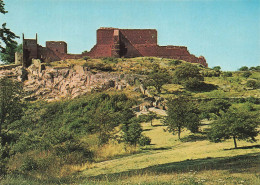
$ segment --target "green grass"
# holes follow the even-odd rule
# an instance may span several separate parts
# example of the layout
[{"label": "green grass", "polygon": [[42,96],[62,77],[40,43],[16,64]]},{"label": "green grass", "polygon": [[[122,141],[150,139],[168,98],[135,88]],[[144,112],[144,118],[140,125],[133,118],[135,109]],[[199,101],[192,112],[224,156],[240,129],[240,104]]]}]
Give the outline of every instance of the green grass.
[{"label": "green grass", "polygon": [[[149,123],[144,123],[145,135],[149,136],[152,140],[152,145],[143,148],[143,152],[138,154],[133,155],[117,159],[94,164],[91,168],[86,169],[79,173],[82,179],[81,183],[86,184],[90,182],[100,184],[123,184],[127,183],[132,184],[161,184],[165,183],[182,184],[205,184],[210,183],[217,184],[223,181],[223,184],[238,184],[244,181],[242,184],[258,184],[260,181],[259,177],[260,155],[259,143],[248,143],[244,141],[239,141],[239,149],[234,149],[232,140],[221,143],[210,143],[203,134],[198,134],[191,137],[188,131],[182,132],[182,141],[178,140],[176,135],[169,134],[168,132],[164,132],[165,127],[157,120],[152,128]],[[204,128],[208,127],[205,124]]]}]

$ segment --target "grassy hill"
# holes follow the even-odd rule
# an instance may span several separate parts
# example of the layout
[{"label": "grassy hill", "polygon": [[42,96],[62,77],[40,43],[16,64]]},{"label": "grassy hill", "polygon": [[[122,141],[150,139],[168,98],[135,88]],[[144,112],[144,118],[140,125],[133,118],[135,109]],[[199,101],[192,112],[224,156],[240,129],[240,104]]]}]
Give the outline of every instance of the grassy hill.
[{"label": "grassy hill", "polygon": [[[148,98],[137,89],[147,76],[152,72],[155,65],[167,72],[170,76],[174,76],[176,70],[187,62],[178,60],[150,57],[140,57],[131,59],[115,58],[71,60],[59,61],[47,64],[55,68],[70,67],[77,65],[87,66],[92,73],[105,72],[136,75],[136,81],[131,82],[131,85],[122,90],[109,89],[103,92],[95,92],[70,100],[57,101],[48,103],[43,101],[30,102],[23,105],[24,113],[18,123],[22,123],[19,128],[6,135],[9,146],[0,150],[0,156],[6,149],[11,157],[6,160],[0,162],[0,167],[5,165],[7,170],[5,176],[0,174],[0,184],[7,184],[152,184],[242,184],[255,185],[260,184],[260,135],[256,136],[257,141],[253,143],[238,140],[238,148],[234,149],[233,141],[229,140],[219,143],[210,142],[207,135],[212,123],[218,116],[211,113],[209,119],[201,116],[201,125],[198,133],[192,133],[185,129],[181,135],[181,139],[167,131],[163,121],[164,110],[152,108],[160,117],[153,119],[153,126],[148,122],[131,114],[131,108],[146,102]],[[239,71],[227,73],[206,68],[197,64],[193,64],[199,68],[200,72],[204,77],[204,87],[196,90],[187,88],[182,84],[176,84],[172,80],[162,86],[162,92],[158,93],[153,86],[146,86],[152,96],[164,98],[174,97],[184,94],[190,96],[200,109],[202,115],[211,100],[218,99],[227,101],[234,107],[257,114],[260,110],[260,89],[248,87],[247,83],[249,80],[260,81],[260,71],[254,71],[248,76]],[[144,136],[151,138],[151,143],[143,146],[139,143],[135,145],[124,141],[124,126],[128,126],[134,122],[140,123]],[[140,114],[149,112],[137,112]],[[104,143],[100,141],[106,139]]]},{"label": "grassy hill", "polygon": [[[248,143],[240,140],[238,149],[233,149],[233,143],[231,140],[223,143],[211,143],[206,140],[206,136],[202,133],[198,134],[190,134],[189,131],[185,131],[181,141],[177,140],[177,136],[164,131],[165,126],[161,124],[160,120],[154,120],[154,126],[150,126],[150,123],[142,123],[145,135],[149,136],[152,140],[151,145],[139,149],[137,153],[130,155],[91,164],[84,164],[77,166],[69,166],[76,173],[68,177],[64,177],[59,180],[55,179],[41,180],[28,177],[24,179],[22,176],[14,178],[11,177],[2,181],[2,184],[14,184],[17,182],[24,182],[20,184],[40,184],[44,183],[55,184],[146,184],[235,184],[241,184],[256,185],[260,183],[259,169],[260,163],[260,143]],[[209,122],[204,122],[203,130],[208,127]],[[68,172],[64,171],[64,175]],[[257,139],[260,139],[259,135]]]}]

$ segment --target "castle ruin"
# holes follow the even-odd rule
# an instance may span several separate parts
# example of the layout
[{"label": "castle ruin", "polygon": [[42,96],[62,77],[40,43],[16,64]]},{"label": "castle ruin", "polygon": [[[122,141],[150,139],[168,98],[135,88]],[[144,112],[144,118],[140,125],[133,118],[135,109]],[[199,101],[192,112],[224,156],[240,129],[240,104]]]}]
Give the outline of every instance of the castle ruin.
[{"label": "castle ruin", "polygon": [[123,57],[127,58],[138,57],[159,57],[176,59],[183,60],[193,63],[198,63],[206,67],[208,66],[204,57],[203,56],[197,57],[189,53],[187,47],[183,46],[159,46],[157,43],[157,30],[153,29],[129,29],[107,28],[101,28],[97,30],[97,42],[95,46],[88,52],[84,52],[81,54],[71,54],[67,53],[67,43],[63,41],[46,41],[46,47],[39,45],[37,41],[37,33],[36,35],[36,39],[25,39],[23,35],[23,66],[28,67],[31,63],[32,59],[39,59],[44,62],[49,62],[62,60],[69,59],[79,59],[85,56],[88,56],[93,58],[108,57]]}]

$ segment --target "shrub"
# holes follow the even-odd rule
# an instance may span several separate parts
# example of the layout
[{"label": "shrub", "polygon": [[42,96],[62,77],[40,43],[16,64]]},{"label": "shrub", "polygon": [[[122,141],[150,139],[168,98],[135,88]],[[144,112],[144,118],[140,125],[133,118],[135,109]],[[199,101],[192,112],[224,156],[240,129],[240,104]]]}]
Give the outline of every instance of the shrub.
[{"label": "shrub", "polygon": [[178,65],[182,63],[182,61],[178,60],[173,60],[169,62],[168,65],[170,66],[174,65]]},{"label": "shrub", "polygon": [[249,80],[246,82],[246,86],[251,88],[256,89],[260,88],[260,82],[259,82],[255,80]]},{"label": "shrub", "polygon": [[216,71],[220,71],[221,69],[221,67],[219,66],[214,66],[216,67],[211,68]]},{"label": "shrub", "polygon": [[147,136],[142,135],[138,141],[138,144],[141,146],[150,145],[151,141],[151,139]]},{"label": "shrub", "polygon": [[257,98],[250,96],[247,100],[249,103],[258,104],[260,103],[260,99],[258,98]]},{"label": "shrub", "polygon": [[250,69],[246,66],[242,66],[240,69],[239,67],[239,71],[248,71]]},{"label": "shrub", "polygon": [[224,77],[232,77],[232,72],[223,72],[222,75]]},{"label": "shrub", "polygon": [[246,78],[247,78],[252,75],[252,73],[248,71],[245,72],[241,75]]},{"label": "shrub", "polygon": [[106,57],[102,58],[102,60],[103,62],[108,64],[113,63],[117,64],[118,63],[118,59],[113,57]]},{"label": "shrub", "polygon": [[38,165],[36,160],[35,160],[31,157],[26,157],[22,164],[23,165],[21,165],[19,170],[22,172],[36,170],[38,169]]},{"label": "shrub", "polygon": [[202,82],[197,78],[189,78],[189,79],[185,81],[183,85],[188,89],[193,90],[199,90],[202,84]]}]

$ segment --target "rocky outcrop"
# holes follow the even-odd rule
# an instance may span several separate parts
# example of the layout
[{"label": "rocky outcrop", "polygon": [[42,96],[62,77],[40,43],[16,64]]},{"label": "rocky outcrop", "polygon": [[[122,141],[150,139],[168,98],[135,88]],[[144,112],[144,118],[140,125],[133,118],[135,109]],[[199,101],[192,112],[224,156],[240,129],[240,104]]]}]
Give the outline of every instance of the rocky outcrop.
[{"label": "rocky outcrop", "polygon": [[8,76],[16,79],[24,83],[24,90],[29,95],[25,98],[28,100],[44,99],[48,101],[57,100],[64,98],[74,98],[81,95],[85,94],[89,92],[107,90],[105,89],[114,88],[120,90],[124,89],[128,85],[127,80],[133,77],[127,75],[123,75],[123,78],[119,73],[99,72],[94,74],[86,67],[81,66],[77,65],[73,67],[54,67],[46,66],[36,60],[30,67],[26,69],[21,66],[16,67],[9,70],[0,70],[0,76]]}]

